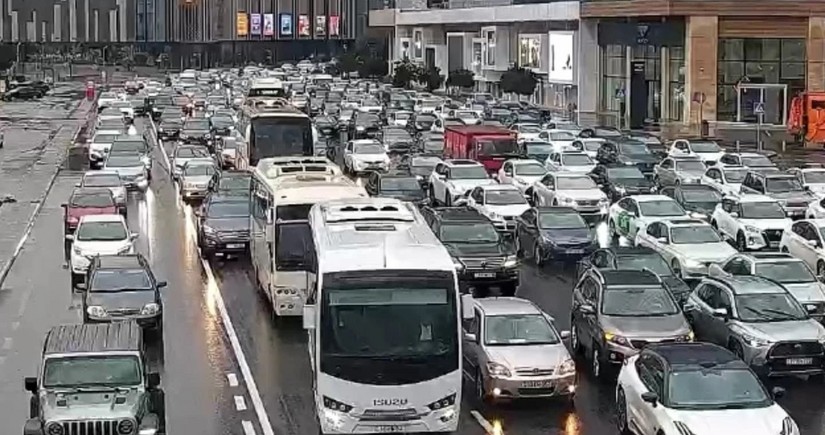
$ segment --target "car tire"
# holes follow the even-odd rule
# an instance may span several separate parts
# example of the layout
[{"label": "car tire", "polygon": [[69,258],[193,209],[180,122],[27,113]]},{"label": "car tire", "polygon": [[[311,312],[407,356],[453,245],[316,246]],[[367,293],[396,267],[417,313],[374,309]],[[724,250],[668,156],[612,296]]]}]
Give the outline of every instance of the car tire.
[{"label": "car tire", "polygon": [[84,281],[83,280],[83,275],[74,273],[75,272],[71,272],[71,288],[73,289],[77,289],[79,284]]},{"label": "car tire", "polygon": [[740,251],[741,252],[745,252],[747,249],[747,245],[745,235],[741,231],[737,234],[736,241],[736,249]]},{"label": "car tire", "polygon": [[452,207],[452,195],[450,191],[449,190],[445,190],[445,192],[444,203],[445,207]]},{"label": "car tire", "polygon": [[825,261],[824,263],[821,259],[817,264],[817,275],[821,277],[824,276],[825,276]]},{"label": "car tire", "polygon": [[39,397],[34,395],[31,395],[30,400],[29,418],[38,418],[40,413],[40,410]]},{"label": "car tire", "polygon": [[619,238],[619,236],[616,229],[615,223],[613,219],[609,219],[608,224],[608,226],[609,238],[611,242],[618,242]]},{"label": "car tire", "polygon": [[684,279],[681,265],[678,260],[674,259],[671,264],[671,268],[673,271],[675,276],[679,277],[680,279]]},{"label": "car tire", "polygon": [[151,408],[153,412],[158,418],[158,434],[166,434],[165,427],[166,422],[165,417],[166,413],[165,400],[165,395],[164,390],[158,389],[150,393]]},{"label": "car tire", "polygon": [[537,240],[534,244],[533,257],[536,267],[542,267],[545,262],[544,254],[540,245]]},{"label": "car tire", "polygon": [[570,340],[571,344],[571,348],[575,356],[576,355],[581,355],[583,352],[583,347],[579,339],[578,333],[578,329],[575,324],[571,318],[571,335]]},{"label": "car tire", "polygon": [[521,238],[518,231],[518,227],[514,232],[513,237],[515,248],[515,250],[517,258],[524,258],[525,254],[523,250],[523,247],[521,243]]},{"label": "car tire", "polygon": [[489,401],[489,397],[485,389],[482,375],[480,369],[476,369],[474,380],[474,385],[475,397],[481,405]]},{"label": "car tire", "polygon": [[622,387],[618,387],[616,397],[616,415],[617,429],[621,435],[629,435],[632,433],[629,428],[628,421],[628,412],[626,398],[624,391]]}]

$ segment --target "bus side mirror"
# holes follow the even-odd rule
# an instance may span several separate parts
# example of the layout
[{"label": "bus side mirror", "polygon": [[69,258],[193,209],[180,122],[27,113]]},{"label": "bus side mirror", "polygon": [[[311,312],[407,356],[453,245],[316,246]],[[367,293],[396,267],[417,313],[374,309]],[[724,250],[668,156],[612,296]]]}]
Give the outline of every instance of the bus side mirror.
[{"label": "bus side mirror", "polygon": [[302,316],[303,328],[307,330],[311,330],[315,329],[315,317],[316,309],[315,305],[304,305],[303,310]]},{"label": "bus side mirror", "polygon": [[462,311],[462,318],[465,320],[472,320],[475,316],[474,311],[473,296],[469,294],[464,294],[461,299]]}]

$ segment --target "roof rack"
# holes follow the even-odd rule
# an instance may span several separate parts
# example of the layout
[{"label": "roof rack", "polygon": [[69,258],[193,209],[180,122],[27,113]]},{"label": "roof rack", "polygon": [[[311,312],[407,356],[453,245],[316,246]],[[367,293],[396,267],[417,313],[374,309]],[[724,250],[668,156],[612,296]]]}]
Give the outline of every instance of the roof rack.
[{"label": "roof rack", "polygon": [[322,206],[325,223],[337,223],[367,221],[372,223],[383,222],[389,223],[394,222],[414,222],[416,217],[410,205],[401,201],[387,198],[368,198],[364,199],[342,200],[326,204]]},{"label": "roof rack", "polygon": [[330,160],[322,157],[276,157],[261,159],[257,164],[256,169],[261,175],[268,179],[273,179],[288,175],[311,174],[319,176],[334,176],[343,175],[340,167]]}]

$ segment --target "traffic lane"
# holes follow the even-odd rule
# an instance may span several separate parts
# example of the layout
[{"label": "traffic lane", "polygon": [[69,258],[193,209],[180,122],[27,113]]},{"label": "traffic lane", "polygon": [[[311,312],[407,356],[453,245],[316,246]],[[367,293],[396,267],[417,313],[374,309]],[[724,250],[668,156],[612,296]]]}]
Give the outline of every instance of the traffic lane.
[{"label": "traffic lane", "polygon": [[[243,422],[255,422],[251,399],[223,328],[212,291],[203,272],[199,255],[185,222],[184,210],[179,208],[176,194],[163,165],[158,163],[163,161],[156,147],[153,157],[155,161],[150,189],[144,193],[136,192],[130,194],[128,220],[132,229],[140,228],[139,250],[149,258],[156,277],[169,283],[163,291],[164,314],[163,386],[166,392],[167,422],[170,432],[179,431],[219,435],[243,433]],[[135,125],[140,130],[149,126],[140,118]]]},{"label": "traffic lane", "polygon": [[[298,435],[317,433],[318,429],[312,386],[312,372],[308,356],[307,333],[302,329],[301,318],[274,318],[267,299],[257,291],[249,262],[246,258],[225,260],[217,259],[211,262],[225,302],[261,394],[264,405],[277,434],[293,434]],[[470,414],[471,406],[462,406],[459,435],[481,435],[485,432]]]}]

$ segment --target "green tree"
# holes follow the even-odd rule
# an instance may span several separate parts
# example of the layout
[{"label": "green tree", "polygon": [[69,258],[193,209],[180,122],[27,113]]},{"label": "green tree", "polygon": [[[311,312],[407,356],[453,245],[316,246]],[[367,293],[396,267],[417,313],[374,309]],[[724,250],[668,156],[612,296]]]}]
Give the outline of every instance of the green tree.
[{"label": "green tree", "polygon": [[378,78],[386,76],[388,73],[388,67],[387,62],[383,59],[375,57],[368,57],[359,65],[358,72],[360,77],[365,78]]},{"label": "green tree", "polygon": [[433,66],[426,68],[419,68],[416,78],[416,81],[425,87],[427,91],[431,92],[441,87],[444,82],[444,77],[440,73],[440,68]]},{"label": "green tree", "polygon": [[344,74],[348,74],[357,71],[362,63],[363,63],[361,57],[357,53],[353,52],[347,52],[342,55],[338,60],[337,65],[340,72]]},{"label": "green tree", "polygon": [[474,73],[466,69],[457,69],[449,72],[448,77],[445,84],[449,87],[466,88],[472,88],[474,85]]},{"label": "green tree", "polygon": [[407,59],[395,63],[392,80],[393,86],[409,89],[413,81],[417,81],[420,68]]},{"label": "green tree", "polygon": [[535,74],[530,70],[518,66],[514,66],[509,69],[502,75],[500,84],[501,86],[501,90],[506,93],[514,93],[521,96],[528,96],[533,94],[538,81]]}]

